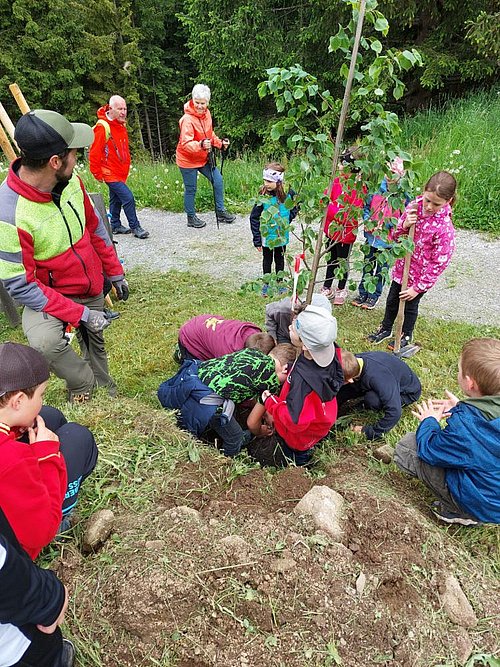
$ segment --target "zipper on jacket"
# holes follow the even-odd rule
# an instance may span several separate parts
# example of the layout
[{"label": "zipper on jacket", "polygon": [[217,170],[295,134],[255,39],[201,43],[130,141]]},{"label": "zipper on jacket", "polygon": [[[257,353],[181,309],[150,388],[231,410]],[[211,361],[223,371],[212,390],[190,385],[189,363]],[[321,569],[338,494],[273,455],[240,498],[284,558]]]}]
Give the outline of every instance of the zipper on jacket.
[{"label": "zipper on jacket", "polygon": [[[88,288],[85,295],[89,295],[91,288],[91,281],[89,276],[87,270],[85,263],[79,253],[75,249],[70,228],[65,215],[62,209],[60,202],[60,197],[58,203],[53,197],[53,200],[60,212],[66,227],[68,233],[70,244],[72,251],[77,258],[81,264],[84,273],[87,279],[88,283]],[[81,221],[74,207],[68,200],[68,204],[75,214],[80,225],[83,234],[83,229]]]}]

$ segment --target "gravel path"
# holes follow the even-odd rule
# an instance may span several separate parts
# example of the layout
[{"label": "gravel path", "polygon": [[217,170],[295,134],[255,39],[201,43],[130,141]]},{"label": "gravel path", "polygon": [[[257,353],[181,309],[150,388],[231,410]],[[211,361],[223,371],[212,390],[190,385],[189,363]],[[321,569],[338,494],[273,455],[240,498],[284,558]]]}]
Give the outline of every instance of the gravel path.
[{"label": "gravel path", "polygon": [[[185,215],[144,208],[139,215],[142,226],[150,232],[150,238],[142,241],[128,235],[118,236],[118,253],[128,269],[140,267],[162,272],[173,269],[208,274],[230,286],[238,287],[246,281],[258,278],[261,274],[261,257],[253,248],[249,226],[248,217],[239,216],[233,225],[222,225],[217,231],[214,214],[206,213],[200,216],[208,222],[206,227],[200,230],[187,227]],[[420,309],[423,314],[445,319],[478,324],[500,326],[500,240],[490,241],[478,233],[457,229],[457,249],[450,266],[440,278],[436,285],[422,301]],[[377,308],[382,309],[386,300],[382,297]]]}]

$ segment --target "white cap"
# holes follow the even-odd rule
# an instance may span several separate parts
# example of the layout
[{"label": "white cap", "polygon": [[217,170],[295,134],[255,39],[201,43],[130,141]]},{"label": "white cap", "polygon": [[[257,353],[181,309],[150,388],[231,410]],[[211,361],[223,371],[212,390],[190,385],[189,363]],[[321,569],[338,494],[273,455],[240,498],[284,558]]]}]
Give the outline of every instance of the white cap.
[{"label": "white cap", "polygon": [[333,361],[335,354],[334,342],[337,335],[337,320],[323,308],[318,306],[308,305],[305,310],[298,315],[295,321],[295,325],[297,333],[303,344],[310,353],[316,363],[322,367],[326,367]]}]

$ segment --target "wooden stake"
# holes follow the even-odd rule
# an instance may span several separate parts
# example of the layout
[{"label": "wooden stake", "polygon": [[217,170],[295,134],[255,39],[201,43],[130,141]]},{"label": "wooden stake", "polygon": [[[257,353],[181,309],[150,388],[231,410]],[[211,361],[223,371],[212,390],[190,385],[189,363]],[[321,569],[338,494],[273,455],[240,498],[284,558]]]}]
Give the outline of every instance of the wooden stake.
[{"label": "wooden stake", "polygon": [[18,148],[15,142],[14,137],[15,128],[3,105],[0,102],[0,123],[4,128],[11,139],[14,145]]},{"label": "wooden stake", "polygon": [[[366,5],[366,0],[361,0],[360,3],[355,37],[351,57],[350,66],[345,88],[342,107],[338,125],[332,167],[331,180],[333,181],[337,172],[338,160],[341,151],[341,147],[349,104],[352,85],[354,77],[359,45],[361,37]],[[324,232],[324,228],[326,221],[327,210],[325,210],[325,215],[318,231],[317,241],[312,263],[310,280],[309,282],[306,300],[307,304],[311,304],[321,253],[322,243]]]},{"label": "wooden stake", "polygon": [[16,159],[17,155],[11,144],[9,139],[6,133],[0,124],[0,146],[9,161],[10,162]]},{"label": "wooden stake", "polygon": [[17,83],[9,84],[9,88],[22,114],[28,113],[31,110],[25,99]]},{"label": "wooden stake", "polygon": [[[405,308],[406,301],[400,300],[395,326],[395,333],[393,353],[398,354],[400,350]],[[405,259],[401,287],[401,291],[407,290],[409,272],[412,255],[412,252],[408,252],[405,257]],[[413,243],[415,231],[415,223],[409,229],[408,237]]]}]

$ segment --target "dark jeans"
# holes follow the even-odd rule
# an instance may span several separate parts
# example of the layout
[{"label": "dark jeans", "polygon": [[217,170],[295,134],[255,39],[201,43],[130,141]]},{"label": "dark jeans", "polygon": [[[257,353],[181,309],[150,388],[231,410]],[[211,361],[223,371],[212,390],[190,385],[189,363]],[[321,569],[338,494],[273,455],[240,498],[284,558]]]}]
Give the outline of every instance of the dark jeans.
[{"label": "dark jeans", "polygon": [[[381,255],[384,249],[370,246],[368,254],[365,256],[362,277],[358,287],[358,292],[361,297],[370,297],[379,299],[383,290],[384,282],[383,270],[387,268],[388,264],[382,259]],[[377,279],[376,289],[374,293],[369,293],[364,286],[365,277],[374,275]]]},{"label": "dark jeans", "polygon": [[306,451],[300,451],[291,449],[279,436],[273,434],[270,436],[254,437],[248,445],[248,453],[263,466],[285,467],[291,463],[300,466],[306,465],[310,460],[312,456],[313,448]]},{"label": "dark jeans", "polygon": [[118,182],[108,182],[107,185],[109,189],[110,199],[110,204],[109,209],[111,217],[111,225],[112,229],[119,227],[121,223],[120,216],[122,207],[131,229],[132,230],[140,226],[136,211],[135,199],[131,191],[125,183],[116,181]]},{"label": "dark jeans", "polygon": [[[376,411],[384,409],[379,396],[375,391],[364,392],[361,383],[356,381],[352,383],[344,383],[337,394],[337,401],[339,408],[349,401],[359,398],[362,399],[364,408]],[[412,404],[419,400],[421,394],[421,390],[415,392],[401,393],[400,397],[402,407]]]},{"label": "dark jeans", "polygon": [[[335,242],[329,245],[330,255],[327,263],[326,274],[324,284],[324,288],[330,289],[332,286],[335,270],[342,264],[338,261],[341,259],[347,260],[353,244],[348,244]],[[348,276],[347,266],[343,278],[338,281],[338,289],[344,289],[346,285]]]},{"label": "dark jeans", "polygon": [[94,469],[97,461],[98,451],[93,435],[86,427],[76,423],[68,423],[63,413],[57,409],[50,406],[43,406],[40,413],[45,422],[46,426],[58,436],[60,441],[60,449],[66,464],[68,481],[68,485],[62,508],[63,514],[68,514],[76,505],[79,491],[82,483],[91,473]]},{"label": "dark jeans", "polygon": [[273,259],[274,257],[275,269],[275,273],[279,273],[280,271],[284,271],[285,261],[284,261],[286,246],[278,246],[273,248],[269,248],[264,246],[262,247],[263,273],[268,274],[272,272],[272,267]]},{"label": "dark jeans", "polygon": [[184,184],[184,208],[187,216],[195,216],[195,197],[197,189],[197,176],[198,172],[205,176],[213,186],[215,197],[215,203],[217,211],[224,211],[224,202],[223,179],[217,167],[212,170],[207,162],[203,167],[193,168],[187,168],[179,167],[180,169]]},{"label": "dark jeans", "polygon": [[224,456],[235,457],[240,451],[243,446],[247,444],[250,438],[249,431],[242,429],[234,415],[228,421],[219,414],[215,414],[211,419],[209,423],[209,428],[214,430],[218,434],[222,440]]},{"label": "dark jeans", "polygon": [[[401,289],[401,285],[395,281],[392,281],[390,289],[387,298],[383,322],[382,323],[382,329],[391,331],[397,315],[400,301],[399,296]],[[414,299],[405,303],[403,329],[403,334],[412,337],[413,332],[417,319],[420,300],[424,296],[425,292],[418,294]]]},{"label": "dark jeans", "polygon": [[417,448],[416,434],[412,432],[405,435],[399,442],[396,447],[393,460],[399,469],[411,476],[417,478],[425,484],[437,497],[441,502],[443,511],[455,513],[465,517],[475,518],[463,511],[453,498],[448,488],[446,481],[446,473],[445,469],[437,466],[431,466],[418,457]]},{"label": "dark jeans", "polygon": [[31,641],[30,646],[23,655],[20,661],[14,664],[13,667],[60,667],[62,654],[62,635],[59,626],[54,633],[50,634],[43,633],[34,626],[23,626],[22,631]]}]

